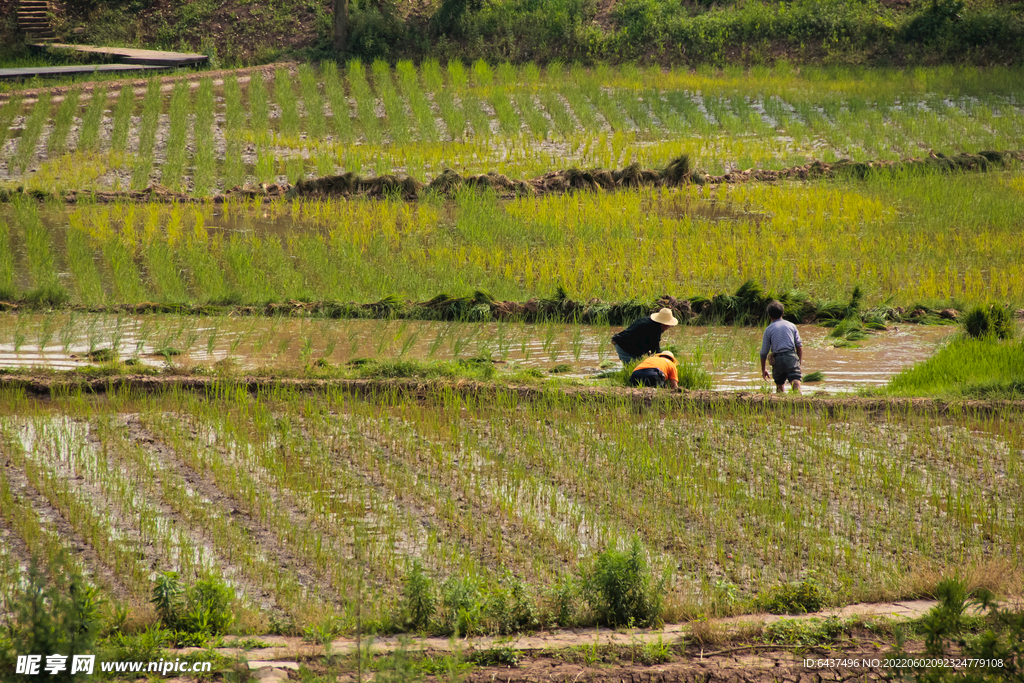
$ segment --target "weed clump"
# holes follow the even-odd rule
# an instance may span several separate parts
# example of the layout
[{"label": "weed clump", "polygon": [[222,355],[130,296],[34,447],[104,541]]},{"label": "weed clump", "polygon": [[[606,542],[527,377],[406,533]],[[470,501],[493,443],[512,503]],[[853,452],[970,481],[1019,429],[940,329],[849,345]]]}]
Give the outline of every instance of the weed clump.
[{"label": "weed clump", "polygon": [[774,614],[797,614],[818,612],[825,606],[825,597],[817,582],[809,578],[800,582],[776,587],[754,598],[753,606],[757,609]]},{"label": "weed clump", "polygon": [[161,573],[154,582],[150,601],[154,606],[163,626],[172,632],[172,639],[179,647],[204,646],[211,637],[224,635],[235,619],[232,607],[234,601],[234,592],[217,578],[202,579],[187,587],[183,586],[176,571]]},{"label": "weed clump", "polygon": [[585,599],[597,616],[599,623],[613,627],[624,626],[636,626],[645,627],[654,625],[660,618],[663,606],[664,583],[653,581],[640,539],[634,538],[628,550],[621,551],[613,547],[608,547],[596,557],[590,566],[582,570],[582,591]]},{"label": "weed clump", "polygon": [[432,581],[426,574],[420,562],[415,560],[405,576],[403,583],[403,594],[402,619],[406,627],[419,631],[427,630],[436,608],[436,599]]}]

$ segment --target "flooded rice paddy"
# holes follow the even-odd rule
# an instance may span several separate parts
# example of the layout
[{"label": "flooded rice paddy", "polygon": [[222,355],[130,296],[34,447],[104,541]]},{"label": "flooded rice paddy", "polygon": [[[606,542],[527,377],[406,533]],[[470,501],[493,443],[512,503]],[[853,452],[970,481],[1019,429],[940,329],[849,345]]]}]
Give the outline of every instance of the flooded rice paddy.
[{"label": "flooded rice paddy", "polygon": [[[111,350],[119,360],[133,359],[146,366],[210,367],[225,361],[241,371],[294,371],[321,360],[336,366],[357,359],[456,360],[490,358],[501,369],[532,368],[561,371],[558,376],[584,378],[620,366],[609,339],[620,327],[561,324],[476,323],[247,317],[186,317],[170,315],[125,316],[71,312],[54,314],[0,315],[0,368],[33,367],[64,370],[90,365]],[[810,386],[822,391],[845,392],[881,385],[902,369],[929,357],[954,328],[946,326],[897,325],[871,336],[854,346],[835,348],[826,328],[806,324],[799,327],[805,346],[804,373],[823,371],[825,380]],[[664,335],[662,344],[672,344],[689,360],[698,362],[712,373],[716,390],[756,389],[762,386],[757,365],[762,329],[746,327],[678,327]]]}]

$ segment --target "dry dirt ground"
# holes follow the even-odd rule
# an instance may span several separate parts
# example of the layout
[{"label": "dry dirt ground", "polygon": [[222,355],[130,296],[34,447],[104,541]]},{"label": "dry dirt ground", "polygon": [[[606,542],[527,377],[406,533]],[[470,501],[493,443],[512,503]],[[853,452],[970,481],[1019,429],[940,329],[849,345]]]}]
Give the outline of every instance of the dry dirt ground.
[{"label": "dry dirt ground", "polygon": [[[463,681],[514,683],[569,682],[648,683],[732,681],[736,682],[789,681],[793,683],[818,683],[822,681],[877,680],[889,676],[883,661],[891,645],[866,631],[835,648],[725,644],[729,638],[756,632],[783,617],[771,615],[753,615],[692,624],[668,625],[661,629],[612,630],[608,629],[558,631],[514,638],[482,637],[455,641],[442,638],[423,638],[403,643],[407,651],[418,655],[445,656],[457,651],[465,657],[494,648],[515,648],[523,659],[515,667],[477,666],[467,673]],[[322,674],[327,672],[324,647],[295,638],[269,636],[258,639],[269,647],[247,650],[226,647],[217,651],[227,658],[244,658],[250,671],[267,679],[297,679],[300,665]],[[858,604],[809,615],[784,617],[797,620],[858,617],[866,623],[879,620],[896,621],[919,618],[935,605],[933,601],[921,600],[894,603]],[[658,664],[643,664],[630,658],[645,645],[659,641],[670,647],[671,660]],[[389,637],[371,641],[372,652],[381,655],[403,647],[398,637]],[[357,643],[352,638],[332,641],[330,652],[341,657],[355,653]],[[828,666],[808,665],[807,659],[847,659],[846,665]],[[356,674],[341,666],[337,672],[339,683],[356,681]],[[182,649],[172,654],[182,656],[196,649]]]}]

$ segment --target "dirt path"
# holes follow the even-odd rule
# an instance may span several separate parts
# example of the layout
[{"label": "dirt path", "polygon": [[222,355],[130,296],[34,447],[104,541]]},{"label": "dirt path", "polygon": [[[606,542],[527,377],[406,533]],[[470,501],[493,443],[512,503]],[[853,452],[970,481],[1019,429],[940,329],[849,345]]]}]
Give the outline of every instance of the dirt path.
[{"label": "dirt path", "polygon": [[[22,390],[35,397],[46,398],[78,391],[99,394],[115,391],[155,392],[172,390],[205,391],[225,384],[255,393],[273,389],[309,392],[326,391],[343,391],[366,397],[399,394],[410,400],[432,401],[447,392],[483,400],[509,394],[526,401],[550,399],[553,387],[478,382],[470,380],[447,381],[406,379],[388,380],[356,379],[312,379],[245,376],[227,379],[214,377],[161,375],[124,375],[108,377],[79,376],[72,379],[54,375],[43,375],[0,376],[0,388]],[[1024,411],[1024,400],[949,400],[930,398],[881,397],[832,397],[780,395],[744,392],[685,391],[677,394],[647,388],[583,387],[562,386],[554,390],[563,397],[587,401],[632,404],[639,409],[696,410],[733,405],[755,410],[818,411],[830,416],[840,415],[851,409],[883,414],[894,412],[939,415],[994,415]]]},{"label": "dirt path", "polygon": [[[564,681],[657,683],[727,681],[789,681],[797,683],[837,680],[876,680],[885,672],[881,664],[890,645],[873,636],[863,643],[855,639],[843,645],[798,648],[784,645],[729,645],[728,637],[753,632],[781,619],[804,620],[828,617],[903,620],[917,619],[937,604],[933,601],[919,600],[889,603],[856,604],[803,616],[752,615],[690,624],[672,624],[660,629],[613,630],[604,628],[557,631],[513,638],[480,637],[464,639],[387,637],[359,642],[360,647],[378,655],[394,652],[404,647],[408,652],[437,657],[459,653],[464,658],[495,648],[513,648],[521,659],[517,667],[479,666],[469,671],[463,680],[475,682],[532,683]],[[293,637],[266,636],[259,639],[269,647],[246,650],[224,647],[217,651],[228,658],[245,657],[251,670],[271,670],[262,675],[295,677],[300,663],[314,670],[324,669],[325,648]],[[667,646],[670,659],[660,664],[643,664],[644,646],[652,643]],[[841,658],[862,660],[859,666],[807,667],[805,658]],[[355,653],[357,644],[353,638],[333,640],[330,653],[343,656]],[[709,626],[722,637],[721,644],[699,644],[698,628],[707,632]],[[340,672],[338,682],[356,681],[354,672]],[[177,657],[196,650],[185,649],[174,652]]]}]

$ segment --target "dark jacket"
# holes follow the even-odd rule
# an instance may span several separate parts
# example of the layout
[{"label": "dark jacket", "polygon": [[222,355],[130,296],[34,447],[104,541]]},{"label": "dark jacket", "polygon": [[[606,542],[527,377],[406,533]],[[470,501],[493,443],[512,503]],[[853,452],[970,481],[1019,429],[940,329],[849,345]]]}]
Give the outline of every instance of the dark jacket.
[{"label": "dark jacket", "polygon": [[662,333],[662,325],[647,316],[639,319],[626,329],[612,337],[612,341],[626,353],[635,358],[649,354],[655,354],[660,352],[660,341]]}]

